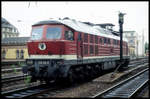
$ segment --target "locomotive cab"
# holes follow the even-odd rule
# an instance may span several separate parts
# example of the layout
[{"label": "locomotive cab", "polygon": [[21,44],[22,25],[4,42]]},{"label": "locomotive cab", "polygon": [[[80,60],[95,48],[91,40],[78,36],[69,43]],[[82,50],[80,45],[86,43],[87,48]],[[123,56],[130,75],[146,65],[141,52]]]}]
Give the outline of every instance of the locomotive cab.
[{"label": "locomotive cab", "polygon": [[74,39],[74,32],[70,30],[62,25],[39,25],[37,26],[33,26],[32,28],[31,37],[27,44],[28,49],[29,57],[26,61],[27,67],[22,71],[25,73],[28,73],[24,71],[28,71],[29,74],[35,79],[35,78],[40,79],[52,79],[57,78],[55,77],[59,75],[52,75],[57,73],[54,72],[59,72],[58,69],[59,65],[64,65],[62,64],[64,60],[64,59],[68,58],[71,56],[67,55],[71,53],[69,52],[67,42],[72,42]]}]

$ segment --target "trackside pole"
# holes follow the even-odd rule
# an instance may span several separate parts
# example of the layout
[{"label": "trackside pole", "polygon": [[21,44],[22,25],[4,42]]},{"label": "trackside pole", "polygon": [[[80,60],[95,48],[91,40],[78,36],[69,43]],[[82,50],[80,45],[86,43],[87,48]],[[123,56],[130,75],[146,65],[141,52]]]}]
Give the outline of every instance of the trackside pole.
[{"label": "trackside pole", "polygon": [[126,13],[123,13],[119,12],[119,25],[120,39],[120,63],[112,74],[111,77],[112,78],[116,77],[115,76],[114,74],[118,71],[119,67],[123,64],[123,46],[122,48],[123,40],[123,22],[124,22],[123,18],[125,14]]}]

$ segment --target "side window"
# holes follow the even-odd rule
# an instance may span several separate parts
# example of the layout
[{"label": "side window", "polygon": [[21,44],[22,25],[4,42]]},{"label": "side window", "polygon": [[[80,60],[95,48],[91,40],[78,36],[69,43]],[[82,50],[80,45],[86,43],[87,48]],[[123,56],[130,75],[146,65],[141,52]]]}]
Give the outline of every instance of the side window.
[{"label": "side window", "polygon": [[78,39],[76,40],[81,41],[81,33],[78,33]]},{"label": "side window", "polygon": [[73,32],[69,30],[70,31],[65,31],[65,39],[68,40],[74,40],[74,33]]},{"label": "side window", "polygon": [[98,38],[99,37],[95,36],[95,43],[98,44]]},{"label": "side window", "polygon": [[117,40],[117,45],[119,45],[119,40]]},{"label": "side window", "polygon": [[108,39],[108,44],[111,44],[109,37]]},{"label": "side window", "polygon": [[98,45],[95,45],[95,55],[98,55]]},{"label": "side window", "polygon": [[99,41],[101,45],[103,42],[103,38],[100,38],[100,41]]},{"label": "side window", "polygon": [[106,38],[104,36],[104,44],[106,44]]},{"label": "side window", "polygon": [[85,33],[84,36],[84,42],[86,42],[87,44],[88,40],[88,34]]},{"label": "side window", "polygon": [[93,54],[94,52],[94,50],[93,45],[90,45],[90,54]]},{"label": "side window", "polygon": [[88,45],[84,45],[84,55],[87,55],[88,53]]},{"label": "side window", "polygon": [[117,42],[114,38],[113,42],[115,46],[117,43]]},{"label": "side window", "polygon": [[93,35],[90,35],[90,43],[93,43]]}]

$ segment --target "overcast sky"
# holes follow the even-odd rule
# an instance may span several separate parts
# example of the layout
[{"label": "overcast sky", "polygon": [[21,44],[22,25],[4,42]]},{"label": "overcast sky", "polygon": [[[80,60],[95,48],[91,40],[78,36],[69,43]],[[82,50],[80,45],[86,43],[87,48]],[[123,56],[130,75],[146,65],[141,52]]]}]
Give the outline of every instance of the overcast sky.
[{"label": "overcast sky", "polygon": [[20,34],[20,36],[30,36],[31,26],[33,24],[37,22],[42,20],[46,20],[52,18],[60,18],[69,17],[69,18],[81,21],[86,21],[98,24],[99,23],[112,23],[115,25],[114,30],[119,31],[118,16],[119,11],[120,11],[127,14],[124,17],[124,23],[123,28],[124,26],[124,31],[135,31],[140,35],[144,32],[145,41],[148,41],[149,34],[148,27],[149,23],[148,12],[148,2],[80,2],[40,2],[42,1],[34,2],[30,2],[29,6],[29,1],[25,2],[25,1],[21,2],[2,2],[2,17],[9,21],[12,24],[19,30]]}]

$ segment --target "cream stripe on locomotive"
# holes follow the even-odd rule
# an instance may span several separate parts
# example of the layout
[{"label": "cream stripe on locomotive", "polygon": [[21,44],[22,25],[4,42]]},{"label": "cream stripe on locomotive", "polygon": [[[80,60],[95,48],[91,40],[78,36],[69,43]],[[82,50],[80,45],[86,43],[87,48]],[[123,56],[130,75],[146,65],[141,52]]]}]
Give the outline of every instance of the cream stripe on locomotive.
[{"label": "cream stripe on locomotive", "polygon": [[68,60],[77,59],[77,55],[30,55],[30,59],[64,59]]},{"label": "cream stripe on locomotive", "polygon": [[[28,59],[59,59],[72,60],[77,59],[77,55],[60,55],[62,56],[58,55],[30,55],[30,58]],[[83,59],[88,59],[101,58],[106,58],[113,57],[111,58],[117,57],[121,57],[118,55],[114,56],[95,56],[87,57],[83,57]],[[123,55],[126,56],[128,55]]]}]

